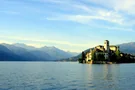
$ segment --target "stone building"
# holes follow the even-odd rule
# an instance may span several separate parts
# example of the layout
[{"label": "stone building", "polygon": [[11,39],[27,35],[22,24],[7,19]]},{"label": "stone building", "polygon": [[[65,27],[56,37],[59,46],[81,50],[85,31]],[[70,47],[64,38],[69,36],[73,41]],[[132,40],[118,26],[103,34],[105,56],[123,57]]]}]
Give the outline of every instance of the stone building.
[{"label": "stone building", "polygon": [[96,56],[98,55],[100,55],[104,56],[104,59],[108,61],[110,60],[110,55],[111,55],[117,51],[118,49],[119,51],[119,46],[109,45],[109,41],[107,40],[104,41],[104,47],[103,45],[99,45],[92,49],[90,49],[90,51],[86,53],[86,62],[87,62],[91,61],[93,56],[92,53],[93,53],[93,51]]}]

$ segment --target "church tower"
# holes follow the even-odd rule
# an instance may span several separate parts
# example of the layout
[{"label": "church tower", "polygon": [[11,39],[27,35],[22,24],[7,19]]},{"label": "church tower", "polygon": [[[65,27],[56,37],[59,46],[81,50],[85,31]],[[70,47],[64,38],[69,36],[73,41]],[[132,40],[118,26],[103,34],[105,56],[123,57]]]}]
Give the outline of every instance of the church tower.
[{"label": "church tower", "polygon": [[104,47],[106,52],[109,53],[109,42],[110,41],[106,40],[104,42]]}]

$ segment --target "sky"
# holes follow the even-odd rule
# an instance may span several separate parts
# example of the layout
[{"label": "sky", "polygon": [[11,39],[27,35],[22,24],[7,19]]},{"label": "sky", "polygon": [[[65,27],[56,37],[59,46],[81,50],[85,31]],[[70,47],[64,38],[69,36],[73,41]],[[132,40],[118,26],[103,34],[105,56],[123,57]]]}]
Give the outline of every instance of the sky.
[{"label": "sky", "polygon": [[109,40],[111,45],[112,43],[113,45],[130,42],[135,42],[135,11],[134,13],[135,7],[135,0],[0,0],[0,43],[10,43],[8,44],[17,43],[23,43],[37,47],[50,46],[54,46],[61,49],[66,50],[64,51],[80,52],[84,50],[95,46],[104,44],[104,40]]}]

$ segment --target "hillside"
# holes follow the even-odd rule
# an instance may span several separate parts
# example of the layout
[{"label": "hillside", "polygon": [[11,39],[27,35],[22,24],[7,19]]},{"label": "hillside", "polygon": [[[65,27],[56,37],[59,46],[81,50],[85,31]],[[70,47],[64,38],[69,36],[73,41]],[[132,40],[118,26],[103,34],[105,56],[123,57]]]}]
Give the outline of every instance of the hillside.
[{"label": "hillside", "polygon": [[0,61],[13,61],[22,60],[24,58],[14,53],[6,47],[2,45],[0,45]]},{"label": "hillside", "polygon": [[135,54],[135,42],[129,42],[131,43],[127,43],[119,44],[121,52],[133,54]]},{"label": "hillside", "polygon": [[[18,44],[11,44],[13,45],[3,43],[3,44],[0,45],[0,61],[58,61],[56,60],[64,61],[62,60],[67,61],[77,61],[78,59],[81,55],[81,54],[71,52],[67,52],[63,50],[59,49],[55,47],[51,47],[45,46],[40,48],[36,48],[32,46],[24,45],[26,44],[22,44],[16,43]],[[135,54],[135,42],[129,42],[131,43],[127,43],[119,44],[120,48],[120,51],[125,53],[134,54]],[[88,50],[84,50],[84,52],[87,52],[91,49],[86,49]]]},{"label": "hillside", "polygon": [[[3,51],[1,52],[0,53],[0,58],[2,62],[5,55],[6,58],[6,56],[10,56],[10,60],[9,58],[7,59],[5,58],[4,60],[10,61],[8,60],[15,61],[55,61],[61,59],[72,57],[75,55],[71,55],[73,54],[59,49],[55,47],[47,47],[47,46],[40,48],[36,48],[32,46],[24,45],[26,44],[22,44],[16,43],[18,44],[11,44],[13,45],[2,43],[4,44],[0,44],[2,45],[0,46],[5,48],[0,48],[0,51]],[[7,52],[9,53],[4,53]]]}]

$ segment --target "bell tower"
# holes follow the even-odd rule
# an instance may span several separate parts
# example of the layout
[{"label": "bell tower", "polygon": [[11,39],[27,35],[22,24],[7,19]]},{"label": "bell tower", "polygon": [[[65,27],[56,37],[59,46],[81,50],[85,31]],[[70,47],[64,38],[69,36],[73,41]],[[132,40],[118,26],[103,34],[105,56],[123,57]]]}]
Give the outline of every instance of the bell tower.
[{"label": "bell tower", "polygon": [[104,47],[106,52],[109,53],[109,42],[110,41],[106,40],[104,42]]}]

